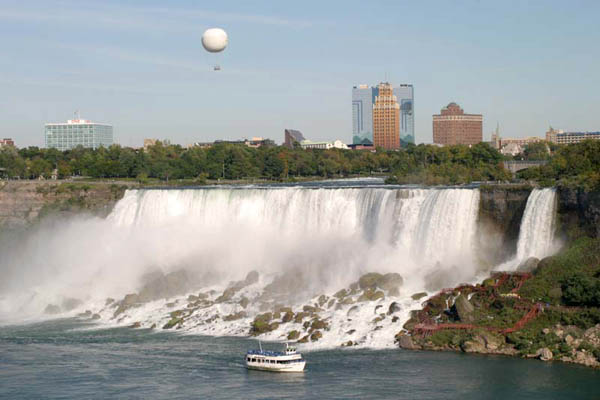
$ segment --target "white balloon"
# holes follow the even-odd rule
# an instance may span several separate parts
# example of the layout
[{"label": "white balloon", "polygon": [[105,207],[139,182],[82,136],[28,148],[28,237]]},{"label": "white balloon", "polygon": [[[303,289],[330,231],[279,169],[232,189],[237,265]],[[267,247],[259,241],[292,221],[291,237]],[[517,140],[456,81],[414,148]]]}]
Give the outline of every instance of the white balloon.
[{"label": "white balloon", "polygon": [[205,31],[201,39],[203,47],[209,52],[214,53],[223,51],[227,47],[228,43],[228,38],[227,34],[223,29],[217,28],[212,28]]}]

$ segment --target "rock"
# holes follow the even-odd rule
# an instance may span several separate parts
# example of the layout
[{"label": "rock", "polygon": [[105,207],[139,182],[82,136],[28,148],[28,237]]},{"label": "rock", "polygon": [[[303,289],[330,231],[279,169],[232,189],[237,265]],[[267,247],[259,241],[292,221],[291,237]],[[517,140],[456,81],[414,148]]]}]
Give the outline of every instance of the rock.
[{"label": "rock", "polygon": [[347,289],[341,289],[333,295],[335,297],[339,299],[341,299],[347,296],[348,294],[346,290]]},{"label": "rock", "polygon": [[357,301],[360,302],[371,301],[375,301],[381,299],[385,297],[384,293],[381,291],[377,291],[373,289],[369,288],[367,288],[360,297],[359,297]]},{"label": "rock", "polygon": [[118,307],[113,314],[113,319],[119,315],[128,309],[134,307],[136,307],[142,304],[141,300],[138,294],[132,293],[133,294],[128,294],[118,303]]},{"label": "rock", "polygon": [[551,289],[550,289],[548,293],[548,296],[553,299],[560,299],[562,296],[562,291],[561,287],[556,287]]},{"label": "rock", "polygon": [[56,305],[52,304],[48,304],[44,310],[44,313],[47,314],[52,315],[59,314],[61,311],[60,307],[59,307]]},{"label": "rock", "polygon": [[168,308],[172,308],[176,306],[177,304],[177,302],[168,302],[170,303],[166,303],[166,307]]},{"label": "rock", "polygon": [[548,328],[544,328],[542,331],[542,333],[546,335],[550,333],[552,331]]},{"label": "rock", "polygon": [[295,315],[294,319],[294,322],[299,323],[301,323],[303,319],[309,316],[310,316],[310,314],[306,312],[299,312]]},{"label": "rock", "polygon": [[259,280],[259,274],[256,270],[252,270],[247,274],[245,279],[244,280],[245,287],[250,285],[258,282]]},{"label": "rock", "polygon": [[114,303],[115,300],[112,298],[107,298],[105,302],[105,306],[107,306],[113,303]]},{"label": "rock", "polygon": [[92,312],[89,310],[84,311],[86,312],[80,313],[76,316],[78,317],[83,318],[88,318],[92,316]]},{"label": "rock", "polygon": [[400,348],[411,350],[414,350],[419,348],[418,346],[413,343],[412,337],[404,334],[397,334],[396,337],[396,341],[398,344]]},{"label": "rock", "polygon": [[376,324],[386,318],[384,317],[386,316],[379,316],[375,318],[371,321],[371,323]]},{"label": "rock", "polygon": [[353,340],[350,340],[341,344],[341,347],[349,347],[357,345],[357,343],[352,341]]},{"label": "rock", "polygon": [[365,274],[360,277],[358,282],[360,289],[364,290],[367,289],[374,289],[377,287],[383,276],[381,274],[372,272],[374,273],[369,273]]},{"label": "rock", "polygon": [[358,306],[354,306],[350,308],[347,313],[347,317],[351,317],[355,316],[358,312],[359,311],[359,307]]},{"label": "rock", "polygon": [[389,307],[387,313],[389,315],[396,313],[401,311],[401,308],[398,302],[392,302]]},{"label": "rock", "polygon": [[463,352],[470,353],[486,353],[486,344],[484,338],[478,335],[470,340],[466,341],[461,344],[461,348]]},{"label": "rock", "polygon": [[130,328],[140,328],[141,326],[141,322],[137,321],[139,322],[134,322],[131,326],[130,324]]},{"label": "rock", "polygon": [[101,316],[100,315],[96,313],[97,314],[93,314],[91,317],[92,320],[97,320],[101,319]]},{"label": "rock", "polygon": [[217,303],[221,303],[229,301],[234,297],[235,293],[239,290],[235,287],[230,287],[226,289],[225,290],[222,295],[218,297],[215,301]]},{"label": "rock", "polygon": [[470,323],[474,321],[473,313],[474,309],[473,305],[472,305],[464,294],[461,294],[456,300],[454,305],[457,314],[461,322]]},{"label": "rock", "polygon": [[540,350],[540,354],[539,356],[540,360],[544,361],[548,361],[552,359],[553,357],[553,353],[547,348],[545,347]]},{"label": "rock", "polygon": [[393,316],[392,319],[392,323],[396,323],[399,319],[399,317],[397,316]]},{"label": "rock", "polygon": [[83,304],[81,300],[73,298],[68,298],[62,301],[62,309],[67,312],[73,310]]},{"label": "rock", "polygon": [[310,336],[310,340],[314,342],[315,341],[317,341],[322,338],[322,332],[318,330],[316,331],[314,331]]},{"label": "rock", "polygon": [[319,307],[323,307],[323,305],[327,302],[328,298],[326,295],[323,295],[319,296],[318,300],[317,300]]},{"label": "rock", "polygon": [[393,297],[397,297],[400,296],[400,291],[398,287],[394,287],[388,291],[388,295]]},{"label": "rock", "polygon": [[264,333],[269,332],[278,328],[279,324],[278,322],[269,323],[272,318],[272,313],[269,312],[267,313],[257,315],[251,325],[250,335],[256,336]]},{"label": "rock", "polygon": [[332,300],[329,300],[327,307],[329,310],[335,303],[335,299],[330,299]]},{"label": "rock", "polygon": [[288,311],[283,315],[282,322],[285,323],[292,321],[294,318],[294,314],[292,311]]},{"label": "rock", "polygon": [[342,299],[339,304],[343,305],[347,305],[354,304],[355,302],[351,297],[347,297],[343,299]]},{"label": "rock", "polygon": [[417,301],[427,296],[427,293],[425,292],[420,292],[412,295],[411,298],[416,301]]},{"label": "rock", "polygon": [[384,306],[380,304],[378,305],[376,305],[374,309],[374,314],[377,314],[378,313],[378,309],[382,308]]},{"label": "rock", "polygon": [[307,343],[309,339],[309,337],[311,336],[307,335],[303,337],[296,342],[300,343]]},{"label": "rock", "polygon": [[304,306],[303,307],[303,311],[308,313],[311,314],[312,314],[324,311],[322,309],[317,307],[306,305]]},{"label": "rock", "polygon": [[247,308],[247,307],[249,303],[249,299],[245,297],[242,297],[239,302],[240,306],[242,306],[244,309]]},{"label": "rock", "polygon": [[143,303],[155,300],[167,298],[186,293],[191,288],[192,280],[190,275],[184,270],[178,270],[165,275],[160,272],[153,273],[146,276],[146,283],[139,292],[138,301]]},{"label": "rock", "polygon": [[301,333],[296,330],[292,330],[294,331],[289,332],[287,336],[287,339],[290,340],[295,340],[299,338],[300,334]]},{"label": "rock", "polygon": [[319,319],[314,319],[310,326],[311,331],[312,330],[329,330],[329,326],[327,322],[324,321]]},{"label": "rock", "polygon": [[157,323],[153,323],[150,328],[151,329],[155,329],[157,325],[155,324]]},{"label": "rock", "polygon": [[243,318],[245,318],[247,315],[245,311],[239,311],[241,312],[234,313],[223,317],[223,321],[230,321],[237,320]]},{"label": "rock", "polygon": [[534,272],[540,262],[539,258],[534,257],[530,257],[525,261],[517,267],[516,271],[518,272],[522,272],[529,273]]},{"label": "rock", "polygon": [[179,325],[183,324],[183,318],[177,317],[173,317],[172,319],[165,324],[162,328],[163,329],[170,329],[177,325]]},{"label": "rock", "polygon": [[347,335],[351,335],[355,333],[357,331],[354,329],[352,329],[346,332]]},{"label": "rock", "polygon": [[565,343],[569,344],[567,345],[572,345],[572,344],[574,340],[574,338],[569,334],[567,334],[564,339]]},{"label": "rock", "polygon": [[195,302],[199,300],[199,297],[191,294],[187,297],[187,301],[190,302]]},{"label": "rock", "polygon": [[378,283],[378,287],[382,289],[390,291],[394,290],[398,291],[399,287],[403,286],[403,279],[401,275],[397,273],[388,273],[383,275],[381,279]]},{"label": "rock", "polygon": [[303,323],[303,327],[305,330],[309,328],[311,324],[311,321],[306,321]]},{"label": "rock", "polygon": [[455,272],[458,268],[445,268],[441,265],[436,264],[436,268],[431,272],[425,276],[425,289],[429,292],[434,292],[444,288],[454,286],[457,282],[457,275]]}]

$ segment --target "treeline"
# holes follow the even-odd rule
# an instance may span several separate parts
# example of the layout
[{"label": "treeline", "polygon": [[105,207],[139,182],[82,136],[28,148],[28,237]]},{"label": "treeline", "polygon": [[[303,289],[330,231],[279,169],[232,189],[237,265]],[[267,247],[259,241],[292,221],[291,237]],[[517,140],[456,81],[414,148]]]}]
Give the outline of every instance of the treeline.
[{"label": "treeline", "polygon": [[55,168],[59,179],[74,176],[87,176],[97,178],[157,178],[162,180],[175,179],[231,179],[260,178],[284,180],[296,177],[333,177],[355,175],[392,174],[391,180],[406,183],[461,183],[476,180],[505,180],[511,177],[500,165],[502,157],[498,151],[483,143],[473,146],[455,146],[441,147],[430,145],[411,145],[399,151],[385,151],[380,149],[376,152],[333,149],[328,150],[289,148],[281,146],[254,148],[236,144],[220,143],[208,148],[183,148],[178,145],[164,145],[160,142],[146,150],[129,148],[113,145],[108,148],[88,149],[81,147],[62,152],[52,149],[43,149],[32,147],[20,149],[5,147],[0,150],[0,173],[9,178],[31,179],[51,177]]},{"label": "treeline", "polygon": [[[387,151],[380,149],[376,152],[333,149],[327,150],[292,148],[277,146],[251,148],[242,144],[218,143],[209,148],[184,148],[178,145],[164,145],[160,142],[144,150],[113,145],[108,148],[88,149],[81,147],[62,152],[55,149],[43,149],[32,147],[18,149],[10,146],[0,147],[0,176],[12,179],[50,178],[55,170],[59,178],[82,176],[97,178],[172,179],[223,179],[234,180],[252,178],[291,180],[297,177],[340,177],[379,174],[387,174],[389,183],[439,184],[458,184],[476,181],[510,181],[512,176],[501,164],[506,158],[486,143],[469,146],[410,145],[398,151]],[[544,185],[575,184],[593,188],[600,187],[600,141],[590,141],[564,146],[532,144],[516,159],[548,159],[547,165],[522,171],[517,175],[520,179],[540,182]]]},{"label": "treeline", "polygon": [[568,186],[578,186],[590,190],[600,189],[600,140],[590,140],[568,145],[558,146],[552,154],[547,164],[539,167],[531,168],[521,171],[517,175],[520,179],[535,181],[545,186],[553,186],[557,185]]}]

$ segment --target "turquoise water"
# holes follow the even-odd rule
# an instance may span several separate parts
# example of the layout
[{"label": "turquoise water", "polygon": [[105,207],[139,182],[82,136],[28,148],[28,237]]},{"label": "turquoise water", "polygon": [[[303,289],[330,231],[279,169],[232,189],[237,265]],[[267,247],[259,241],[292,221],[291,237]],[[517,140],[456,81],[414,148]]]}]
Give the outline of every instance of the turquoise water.
[{"label": "turquoise water", "polygon": [[278,374],[246,370],[242,362],[245,351],[256,346],[255,340],[243,338],[184,336],[171,333],[156,333],[126,328],[102,329],[74,320],[61,320],[15,327],[0,327],[0,399],[103,399],[107,398],[180,399],[196,398],[225,399],[233,398],[248,399],[309,399],[320,398],[353,399],[378,398],[405,399],[591,399],[600,397],[600,371],[577,366],[503,357],[395,350],[339,350],[304,352],[308,368],[304,374]]}]

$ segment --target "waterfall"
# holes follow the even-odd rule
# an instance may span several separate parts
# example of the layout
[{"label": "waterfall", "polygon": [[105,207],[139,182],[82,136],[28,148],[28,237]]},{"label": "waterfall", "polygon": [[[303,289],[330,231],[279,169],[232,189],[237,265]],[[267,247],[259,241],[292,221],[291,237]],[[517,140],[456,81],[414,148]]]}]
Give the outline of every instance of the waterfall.
[{"label": "waterfall", "polygon": [[522,219],[517,247],[517,252],[516,261],[521,262],[530,257],[542,258],[551,254],[556,247],[554,237],[556,226],[555,227],[556,203],[556,189],[548,188],[543,189],[534,189],[529,196]]}]

